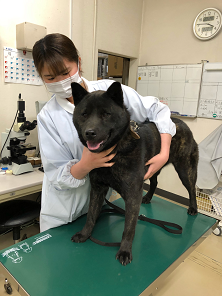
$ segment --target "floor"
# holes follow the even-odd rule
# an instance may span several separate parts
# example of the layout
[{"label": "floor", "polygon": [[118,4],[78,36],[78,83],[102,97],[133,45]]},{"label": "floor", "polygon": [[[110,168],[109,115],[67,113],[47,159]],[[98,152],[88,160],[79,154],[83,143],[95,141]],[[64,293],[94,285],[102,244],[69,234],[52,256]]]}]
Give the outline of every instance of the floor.
[{"label": "floor", "polygon": [[[216,236],[212,233],[198,248],[185,259],[185,261],[179,265],[163,283],[162,286],[152,295],[159,296],[200,296],[198,295],[205,296],[222,296],[222,236]],[[141,296],[151,296],[144,292]]]},{"label": "floor", "polygon": [[[216,236],[212,233],[192,254],[188,256],[182,264],[177,268],[174,271],[163,283],[153,295],[158,296],[200,296],[198,295],[205,296],[222,296],[222,236]],[[0,236],[0,249],[4,249],[13,244],[12,233],[9,233],[3,236]],[[28,237],[32,236],[39,233],[39,228],[37,224],[21,231],[21,238],[26,233]],[[3,289],[3,282],[4,278],[2,274],[0,274],[0,296],[7,296]],[[141,296],[149,296],[145,290]],[[20,295],[16,293],[15,295]]]}]

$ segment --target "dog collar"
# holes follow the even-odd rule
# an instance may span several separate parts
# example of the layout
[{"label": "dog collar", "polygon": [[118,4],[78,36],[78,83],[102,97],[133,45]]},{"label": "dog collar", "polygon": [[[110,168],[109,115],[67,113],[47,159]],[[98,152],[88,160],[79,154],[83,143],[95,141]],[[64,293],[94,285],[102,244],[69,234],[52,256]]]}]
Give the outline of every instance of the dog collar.
[{"label": "dog collar", "polygon": [[137,133],[139,129],[139,127],[137,123],[138,122],[136,122],[132,120],[130,122],[130,128],[131,136],[135,139],[140,139],[140,137],[138,133]]}]

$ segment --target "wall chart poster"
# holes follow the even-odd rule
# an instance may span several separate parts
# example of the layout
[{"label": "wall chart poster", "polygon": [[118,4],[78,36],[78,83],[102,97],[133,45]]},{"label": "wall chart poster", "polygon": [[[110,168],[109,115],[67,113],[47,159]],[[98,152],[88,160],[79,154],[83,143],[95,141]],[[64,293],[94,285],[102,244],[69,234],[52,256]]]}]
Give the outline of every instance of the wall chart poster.
[{"label": "wall chart poster", "polygon": [[222,119],[222,63],[205,63],[204,66],[202,80],[201,88],[199,105],[198,110],[198,117],[208,118],[221,119]]},{"label": "wall chart poster", "polygon": [[169,106],[172,113],[184,116],[196,117],[197,111],[199,96],[202,72],[202,64],[182,64],[180,65],[168,65],[146,66],[139,66],[138,69],[137,92],[143,96],[154,96],[158,98],[163,103]]},{"label": "wall chart poster", "polygon": [[32,85],[43,85],[43,83],[36,70],[33,59],[32,58],[32,53],[27,51],[20,50],[8,47],[4,47],[4,82],[7,83],[27,84]]}]

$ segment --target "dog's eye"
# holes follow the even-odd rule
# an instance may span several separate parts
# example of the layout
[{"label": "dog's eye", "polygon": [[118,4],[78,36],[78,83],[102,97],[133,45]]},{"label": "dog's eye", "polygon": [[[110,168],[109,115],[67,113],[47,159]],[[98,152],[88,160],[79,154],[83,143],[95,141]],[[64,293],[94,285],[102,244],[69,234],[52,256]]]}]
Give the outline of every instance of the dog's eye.
[{"label": "dog's eye", "polygon": [[85,118],[87,117],[87,113],[85,112],[84,111],[81,115]]},{"label": "dog's eye", "polygon": [[110,117],[111,115],[112,114],[108,112],[104,112],[103,115],[104,118]]}]

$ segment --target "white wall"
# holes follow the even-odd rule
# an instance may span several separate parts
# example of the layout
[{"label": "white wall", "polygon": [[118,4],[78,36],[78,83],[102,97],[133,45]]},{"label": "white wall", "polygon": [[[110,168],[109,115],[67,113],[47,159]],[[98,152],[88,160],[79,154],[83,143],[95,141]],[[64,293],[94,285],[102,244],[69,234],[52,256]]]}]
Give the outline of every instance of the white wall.
[{"label": "white wall", "polygon": [[[32,121],[36,118],[35,105],[35,100],[48,100],[50,95],[46,90],[44,86],[35,86],[19,84],[10,84],[4,83],[3,72],[3,47],[6,46],[16,48],[16,24],[28,22],[40,25],[47,27],[47,33],[53,33],[57,32],[71,37],[80,53],[82,60],[83,76],[89,80],[97,79],[97,71],[98,49],[110,52],[116,54],[135,58],[134,66],[131,67],[130,74],[129,85],[136,86],[136,77],[139,53],[139,46],[143,0],[126,0],[122,1],[114,0],[62,0],[10,0],[10,8],[6,0],[0,0],[0,46],[1,50],[0,61],[0,122],[0,133],[11,126],[16,112],[18,95],[20,92],[26,103],[26,109],[25,113],[28,120]],[[27,141],[37,146],[37,130],[35,129],[28,138]],[[71,21],[71,13],[72,15],[72,24]]]},{"label": "white wall", "polygon": [[[144,0],[143,21],[142,28],[141,51],[139,64],[143,65],[147,63],[151,65],[166,64],[193,63],[199,63],[203,60],[207,60],[211,62],[222,62],[222,31],[213,39],[204,42],[197,39],[194,35],[192,30],[193,22],[198,13],[202,10],[209,7],[214,7],[222,11],[222,0],[189,0],[185,1],[171,0],[157,0],[159,1]],[[176,173],[172,167],[165,167],[158,179],[159,183],[157,187],[188,198],[187,192],[181,183]],[[222,124],[222,120],[195,118],[197,119],[183,119],[192,130],[195,140],[199,143],[210,133],[220,125]]]},{"label": "white wall", "polygon": [[137,67],[138,63],[140,43],[141,27],[142,14],[143,0],[111,0],[75,0],[73,3],[73,9],[72,38],[81,55],[84,75],[88,80],[93,80],[97,79],[97,73],[98,51],[102,51],[108,53],[131,58],[136,61],[137,64],[130,69],[129,85],[135,88],[136,84]]},{"label": "white wall", "polygon": [[[57,0],[52,1],[38,0],[12,0],[9,2],[1,0],[0,5],[1,14],[0,19],[0,46],[1,50],[0,61],[0,121],[0,133],[6,129],[11,127],[17,108],[17,104],[18,94],[21,93],[26,105],[26,119],[30,121],[36,119],[35,104],[35,100],[47,100],[51,97],[47,92],[44,86],[36,86],[20,84],[14,84],[4,83],[3,68],[3,47],[6,46],[16,48],[16,24],[28,22],[40,25],[47,27],[47,33],[58,32],[69,36],[70,30],[70,24],[69,20],[70,10],[69,6],[71,1],[65,0],[61,1]],[[37,146],[37,131],[35,128],[31,133],[27,140],[27,143],[31,143]]]},{"label": "white wall", "polygon": [[79,52],[81,59],[82,63],[83,75],[86,79],[91,80],[96,79],[97,75],[94,79],[94,66],[97,69],[94,59],[95,39],[94,28],[94,24],[96,24],[96,14],[94,0],[74,0],[72,4],[72,39],[75,45]]},{"label": "white wall", "polygon": [[96,44],[96,49],[113,54],[117,54],[133,59],[131,64],[129,76],[129,86],[135,88],[136,84],[137,71],[139,52],[140,47],[141,27],[143,0],[114,0],[110,1],[98,0],[98,16],[97,21]]}]

